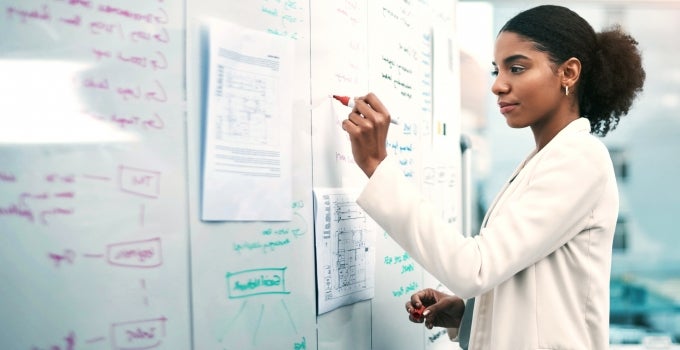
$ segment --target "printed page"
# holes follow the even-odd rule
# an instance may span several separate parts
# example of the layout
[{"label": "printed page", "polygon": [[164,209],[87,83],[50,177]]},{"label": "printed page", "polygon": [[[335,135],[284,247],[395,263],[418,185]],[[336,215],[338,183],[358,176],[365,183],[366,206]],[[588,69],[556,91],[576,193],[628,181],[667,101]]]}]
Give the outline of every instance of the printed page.
[{"label": "printed page", "polygon": [[212,20],[209,25],[209,56],[207,110],[205,115],[202,202],[202,219],[208,221],[289,221],[292,215],[290,204],[292,200],[291,159],[291,115],[292,105],[287,86],[291,81],[292,41],[278,36],[251,30],[231,23]]},{"label": "printed page", "polygon": [[315,208],[315,220],[318,305],[318,314],[322,314],[342,306],[373,298],[375,285],[375,237],[378,226],[355,202],[356,196],[344,189],[318,188],[314,190]]}]

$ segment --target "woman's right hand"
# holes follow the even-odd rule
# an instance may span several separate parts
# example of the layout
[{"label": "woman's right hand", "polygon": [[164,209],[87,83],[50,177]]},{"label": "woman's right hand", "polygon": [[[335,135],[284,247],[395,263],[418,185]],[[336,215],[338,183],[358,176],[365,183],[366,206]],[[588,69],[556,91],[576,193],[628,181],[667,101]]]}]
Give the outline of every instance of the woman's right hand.
[{"label": "woman's right hand", "polygon": [[348,133],[351,143],[353,158],[356,163],[369,178],[370,178],[377,167],[387,156],[387,151],[386,140],[391,118],[389,113],[378,97],[374,93],[369,93],[365,96],[361,97],[355,99],[355,106],[347,119],[343,121],[342,128]]},{"label": "woman's right hand", "polygon": [[[465,301],[459,297],[441,292],[431,288],[427,288],[414,293],[406,304],[406,310],[409,314],[409,320],[416,323],[425,323],[426,328],[431,329],[435,326],[449,328],[459,328],[465,309]],[[413,316],[413,311],[418,309],[422,306],[426,307],[420,319]]]}]

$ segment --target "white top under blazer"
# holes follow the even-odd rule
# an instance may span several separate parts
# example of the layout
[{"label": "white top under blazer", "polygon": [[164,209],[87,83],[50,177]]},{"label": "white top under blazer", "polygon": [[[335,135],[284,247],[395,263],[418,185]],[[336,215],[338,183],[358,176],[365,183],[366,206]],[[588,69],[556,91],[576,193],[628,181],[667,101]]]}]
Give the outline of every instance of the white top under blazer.
[{"label": "white top under blazer", "polygon": [[533,151],[512,175],[489,208],[478,235],[470,238],[460,234],[455,226],[442,221],[430,204],[403,175],[397,164],[389,156],[380,164],[357,199],[357,203],[408,253],[429,272],[460,298],[476,297],[470,339],[469,350],[522,350],[555,349],[599,350],[609,348],[609,288],[613,238],[619,207],[618,189],[612,163],[607,149],[598,138],[590,134],[590,125],[587,119],[579,118],[565,127],[539,152]]}]

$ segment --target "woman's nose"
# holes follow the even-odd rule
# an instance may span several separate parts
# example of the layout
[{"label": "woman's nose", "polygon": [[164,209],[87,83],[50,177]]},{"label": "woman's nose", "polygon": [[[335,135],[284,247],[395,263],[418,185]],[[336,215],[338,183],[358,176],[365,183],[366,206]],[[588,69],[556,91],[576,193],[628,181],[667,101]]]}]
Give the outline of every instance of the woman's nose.
[{"label": "woman's nose", "polygon": [[509,85],[499,76],[497,76],[494,81],[491,87],[492,94],[499,95],[509,92]]}]

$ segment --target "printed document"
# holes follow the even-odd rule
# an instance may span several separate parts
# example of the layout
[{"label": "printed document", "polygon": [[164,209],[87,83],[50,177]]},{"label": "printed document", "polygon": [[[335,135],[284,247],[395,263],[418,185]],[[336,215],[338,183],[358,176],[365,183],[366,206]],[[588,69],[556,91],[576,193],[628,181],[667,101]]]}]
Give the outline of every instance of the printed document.
[{"label": "printed document", "polygon": [[355,202],[356,196],[343,189],[331,188],[316,188],[314,192],[316,257],[318,314],[322,314],[342,306],[373,298],[375,289],[375,247],[376,233],[379,227]]},{"label": "printed document", "polygon": [[292,105],[289,90],[292,74],[293,45],[291,40],[267,33],[249,29],[227,22],[211,20],[207,26],[209,61],[207,65],[207,96],[204,120],[202,179],[202,221],[287,221],[292,219],[292,178],[291,151],[292,147],[291,126]]}]

